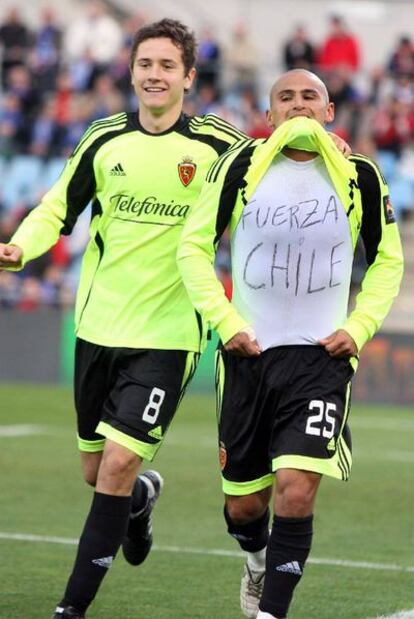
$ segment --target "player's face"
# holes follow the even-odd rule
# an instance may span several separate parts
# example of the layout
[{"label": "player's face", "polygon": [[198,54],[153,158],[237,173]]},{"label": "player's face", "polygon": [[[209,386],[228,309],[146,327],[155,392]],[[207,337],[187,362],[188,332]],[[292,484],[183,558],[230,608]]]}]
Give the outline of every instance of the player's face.
[{"label": "player's face", "polygon": [[314,119],[322,125],[333,120],[334,116],[334,105],[328,101],[327,94],[323,86],[316,77],[305,73],[295,72],[284,75],[277,81],[272,90],[271,101],[271,107],[267,114],[268,123],[275,129],[285,121],[297,116],[304,116]]},{"label": "player's face", "polygon": [[196,71],[192,68],[187,75],[182,58],[182,51],[168,38],[148,38],[138,46],[131,72],[132,84],[139,100],[139,104],[157,115],[162,114],[182,105],[184,90],[190,88]]}]

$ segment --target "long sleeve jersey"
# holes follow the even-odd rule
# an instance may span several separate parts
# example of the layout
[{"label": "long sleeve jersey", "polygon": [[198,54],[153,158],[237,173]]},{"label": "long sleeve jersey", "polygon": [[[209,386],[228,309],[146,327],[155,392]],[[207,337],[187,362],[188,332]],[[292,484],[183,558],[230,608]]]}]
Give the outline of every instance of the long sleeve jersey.
[{"label": "long sleeve jersey", "polygon": [[55,244],[61,234],[70,234],[80,213],[91,203],[90,239],[84,255],[75,311],[76,332],[79,337],[90,342],[111,347],[174,349],[200,351],[204,345],[206,330],[199,315],[190,302],[176,264],[177,245],[185,221],[198,197],[212,162],[232,145],[246,138],[243,134],[214,115],[191,118],[183,114],[174,126],[160,134],[149,134],[139,123],[137,113],[122,113],[94,122],[88,129],[68,161],[59,180],[23,222],[10,241],[23,249],[24,263],[42,254]]},{"label": "long sleeve jersey", "polygon": [[266,142],[248,142],[224,154],[212,167],[199,200],[184,229],[178,253],[179,266],[190,297],[196,307],[218,332],[224,343],[249,324],[249,317],[242,314],[234,304],[228,301],[214,273],[213,264],[217,243],[228,225],[232,241],[243,224],[243,214],[267,172],[284,146],[316,152],[322,157],[329,178],[347,218],[349,229],[351,248],[355,248],[360,233],[364,242],[368,266],[354,310],[336,327],[345,329],[352,337],[359,349],[372,337],[383,321],[399,289],[403,268],[401,244],[385,180],[376,165],[365,157],[354,154],[348,161],[340,155],[322,127],[315,121],[301,117],[283,123]]}]

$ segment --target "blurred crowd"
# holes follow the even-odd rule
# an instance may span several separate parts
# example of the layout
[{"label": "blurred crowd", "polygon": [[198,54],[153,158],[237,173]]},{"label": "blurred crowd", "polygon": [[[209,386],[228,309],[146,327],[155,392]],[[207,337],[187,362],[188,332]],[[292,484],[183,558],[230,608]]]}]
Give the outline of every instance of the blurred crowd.
[{"label": "blurred crowd", "polygon": [[[137,103],[130,84],[129,67],[130,43],[136,30],[150,20],[140,14],[117,20],[100,0],[88,0],[84,5],[84,13],[68,24],[60,24],[52,7],[43,8],[37,30],[30,29],[16,8],[9,9],[0,23],[0,179],[0,241],[7,241],[18,224],[59,176],[65,161],[91,121],[125,110],[136,110]],[[355,150],[377,160],[388,181],[397,217],[403,222],[414,208],[414,41],[403,33],[398,41],[392,42],[387,63],[367,73],[358,39],[340,16],[329,16],[325,40],[314,42],[305,25],[298,25],[274,55],[274,76],[286,69],[302,67],[315,71],[324,79],[336,108],[335,122],[328,128],[347,140]],[[254,35],[245,24],[239,23],[234,28],[225,47],[216,37],[212,27],[206,27],[197,33],[199,42],[196,89],[186,98],[185,111],[190,114],[215,113],[233,123],[253,138],[267,137],[270,132],[265,120],[267,97],[260,92],[261,70]],[[15,307],[30,310],[45,304],[59,307],[73,304],[82,253],[88,238],[88,213],[80,218],[73,234],[60,240],[51,252],[26,266],[24,273],[0,272],[0,307]],[[217,268],[230,295],[229,247],[225,240],[218,255]]]}]

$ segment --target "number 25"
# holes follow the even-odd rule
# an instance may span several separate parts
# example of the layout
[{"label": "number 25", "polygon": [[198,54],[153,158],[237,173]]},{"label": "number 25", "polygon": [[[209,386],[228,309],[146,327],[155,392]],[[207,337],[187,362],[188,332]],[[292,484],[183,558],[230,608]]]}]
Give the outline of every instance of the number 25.
[{"label": "number 25", "polygon": [[309,416],[307,422],[305,432],[310,435],[321,436],[330,439],[334,436],[335,426],[335,418],[330,413],[330,411],[336,411],[336,404],[329,402],[325,402],[321,400],[312,400],[309,404],[309,410],[317,410],[317,413]]}]

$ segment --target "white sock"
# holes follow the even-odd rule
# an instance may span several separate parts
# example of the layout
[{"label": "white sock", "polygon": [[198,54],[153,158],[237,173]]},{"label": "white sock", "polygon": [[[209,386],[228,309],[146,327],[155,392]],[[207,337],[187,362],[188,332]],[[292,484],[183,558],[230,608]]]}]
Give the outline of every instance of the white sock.
[{"label": "white sock", "polygon": [[247,564],[250,569],[254,571],[260,571],[265,569],[266,547],[256,552],[247,552]]},{"label": "white sock", "polygon": [[259,610],[259,612],[256,618],[257,619],[278,619],[273,615],[272,615],[269,613],[262,611]]}]

